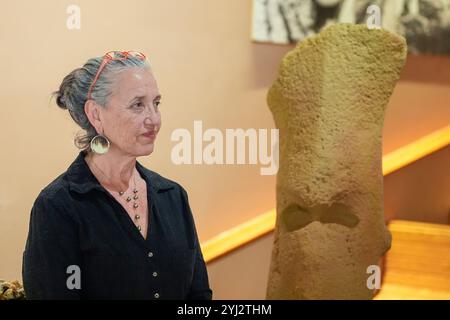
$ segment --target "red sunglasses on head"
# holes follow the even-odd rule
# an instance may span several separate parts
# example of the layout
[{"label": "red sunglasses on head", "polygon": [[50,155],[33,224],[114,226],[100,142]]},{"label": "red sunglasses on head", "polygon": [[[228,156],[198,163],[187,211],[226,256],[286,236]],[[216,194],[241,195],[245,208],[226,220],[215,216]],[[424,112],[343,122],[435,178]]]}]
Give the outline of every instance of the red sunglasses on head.
[{"label": "red sunglasses on head", "polygon": [[130,51],[110,51],[105,54],[97,72],[92,83],[89,88],[87,98],[88,100],[91,99],[91,94],[94,87],[100,75],[100,74],[108,62],[114,60],[125,60],[129,58],[130,57],[134,57],[143,60],[147,59],[146,58],[145,54],[141,53],[142,52]]}]

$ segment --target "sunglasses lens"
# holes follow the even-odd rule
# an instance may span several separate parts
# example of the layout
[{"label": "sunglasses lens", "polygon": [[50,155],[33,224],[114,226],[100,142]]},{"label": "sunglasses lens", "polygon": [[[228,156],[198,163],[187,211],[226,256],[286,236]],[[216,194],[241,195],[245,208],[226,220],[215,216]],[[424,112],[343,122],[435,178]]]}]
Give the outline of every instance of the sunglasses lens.
[{"label": "sunglasses lens", "polygon": [[139,52],[133,51],[129,51],[128,54],[129,57],[139,58],[137,59],[145,60],[145,55]]},{"label": "sunglasses lens", "polygon": [[116,51],[114,51],[114,53],[113,58],[118,60],[122,60],[127,58],[127,56],[126,52]]},{"label": "sunglasses lens", "polygon": [[128,51],[124,52],[120,51],[111,51],[106,54],[106,56],[109,58],[113,60],[123,60],[131,57],[136,58],[143,60],[145,60],[145,55],[139,52],[133,51]]}]

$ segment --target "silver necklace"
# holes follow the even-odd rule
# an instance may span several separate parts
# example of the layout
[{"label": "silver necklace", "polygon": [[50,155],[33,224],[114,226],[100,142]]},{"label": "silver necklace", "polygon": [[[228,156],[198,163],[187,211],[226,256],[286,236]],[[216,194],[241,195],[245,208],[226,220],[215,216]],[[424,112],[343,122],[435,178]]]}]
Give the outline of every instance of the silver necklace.
[{"label": "silver necklace", "polygon": [[[138,206],[139,208],[138,198],[139,200],[138,192],[139,192],[136,186],[136,182],[134,170],[133,171],[133,183],[134,181],[133,195],[131,196],[127,196],[125,200],[128,204],[131,200],[135,200],[133,201],[134,219],[134,223],[138,230],[141,231],[142,229],[141,225],[139,223],[141,218],[137,211]],[[107,177],[101,169],[92,161],[91,161],[98,170],[107,178]],[[125,191],[120,190],[118,193],[121,198],[124,195]]]}]

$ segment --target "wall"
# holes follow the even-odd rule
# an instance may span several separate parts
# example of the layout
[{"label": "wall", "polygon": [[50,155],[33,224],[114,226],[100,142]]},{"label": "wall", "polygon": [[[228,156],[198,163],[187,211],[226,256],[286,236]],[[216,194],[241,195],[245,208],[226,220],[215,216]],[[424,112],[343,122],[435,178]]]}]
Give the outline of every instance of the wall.
[{"label": "wall", "polygon": [[[191,165],[175,166],[170,159],[170,152],[175,143],[169,140],[171,132],[177,128],[192,129],[194,120],[202,120],[204,128],[217,128],[224,132],[225,128],[273,128],[272,117],[265,103],[266,91],[274,79],[281,57],[293,47],[254,43],[250,41],[251,17],[251,0],[200,0],[178,1],[172,0],[86,1],[44,1],[2,1],[0,12],[0,126],[1,161],[0,172],[0,278],[20,280],[22,254],[27,234],[30,209],[38,193],[59,174],[66,170],[78,153],[73,144],[73,136],[78,130],[66,112],[58,109],[53,101],[49,101],[49,93],[58,88],[63,77],[88,59],[114,49],[130,49],[142,51],[148,54],[163,95],[162,112],[163,124],[153,155],[138,160],[151,169],[179,182],[188,190],[192,209],[201,241],[207,240],[218,233],[270,209],[275,206],[275,176],[260,176],[259,165],[225,165],[221,166]],[[410,57],[402,78],[394,93],[386,116],[384,151],[388,152],[450,122],[450,57]],[[82,17],[81,30],[67,30],[66,25],[66,9],[69,4],[80,5]],[[223,284],[213,281],[218,286]]]}]

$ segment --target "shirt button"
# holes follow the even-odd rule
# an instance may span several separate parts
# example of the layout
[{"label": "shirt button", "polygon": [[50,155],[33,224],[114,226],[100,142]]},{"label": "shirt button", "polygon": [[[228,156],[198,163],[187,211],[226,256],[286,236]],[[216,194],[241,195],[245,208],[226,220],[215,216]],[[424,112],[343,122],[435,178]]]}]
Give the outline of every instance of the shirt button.
[{"label": "shirt button", "polygon": [[157,272],[153,272],[153,277],[157,277],[158,275],[158,273]]},{"label": "shirt button", "polygon": [[154,296],[157,300],[158,299],[160,295],[158,294],[160,293],[155,293]]},{"label": "shirt button", "polygon": [[149,252],[148,255],[148,257],[153,257],[153,253],[151,252]]}]

